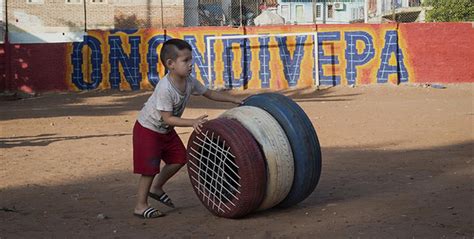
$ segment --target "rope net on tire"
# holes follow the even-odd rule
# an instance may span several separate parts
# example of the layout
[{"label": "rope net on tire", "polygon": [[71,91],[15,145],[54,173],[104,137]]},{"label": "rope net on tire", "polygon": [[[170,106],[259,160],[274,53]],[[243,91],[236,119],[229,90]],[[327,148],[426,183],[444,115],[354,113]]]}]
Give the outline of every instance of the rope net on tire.
[{"label": "rope net on tire", "polygon": [[190,165],[189,169],[194,172],[197,177],[192,176],[191,179],[195,182],[194,186],[201,195],[208,206],[223,212],[226,210],[231,211],[235,205],[232,200],[239,200],[238,194],[240,194],[239,189],[241,185],[239,183],[240,177],[238,173],[239,168],[235,161],[235,157],[231,152],[230,146],[227,146],[225,140],[221,140],[220,136],[216,136],[213,131],[212,134],[207,131],[198,135],[192,143],[197,146],[198,150],[193,147],[189,153],[197,162],[189,161]]}]

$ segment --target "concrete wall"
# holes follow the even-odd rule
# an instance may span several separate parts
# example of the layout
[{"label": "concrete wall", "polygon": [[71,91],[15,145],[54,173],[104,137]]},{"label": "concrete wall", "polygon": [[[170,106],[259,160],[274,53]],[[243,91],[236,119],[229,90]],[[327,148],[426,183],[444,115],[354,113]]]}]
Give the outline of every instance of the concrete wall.
[{"label": "concrete wall", "polygon": [[[206,48],[206,38],[211,36],[252,34],[303,32],[312,32],[317,29],[319,46],[317,67],[322,85],[330,85],[402,83],[458,83],[474,81],[473,63],[474,59],[474,30],[471,23],[434,23],[426,24],[415,23],[411,24],[361,24],[260,27],[240,29],[225,27],[213,27],[179,28],[163,30],[155,29],[143,29],[136,31],[89,31],[84,42],[60,44],[0,44],[0,90],[19,90],[31,91],[107,89],[111,88],[128,90],[151,89],[164,74],[164,69],[158,59],[161,45],[165,38],[176,37],[186,39],[194,48],[195,67],[194,74],[198,79],[207,85],[211,83],[216,87],[261,89],[260,88],[282,89],[290,87],[301,87],[314,85],[316,69],[314,65],[314,46],[312,36],[301,35],[296,37],[269,37],[253,38],[245,43],[239,40],[219,40],[211,41],[211,49]],[[211,65],[212,79],[208,77],[208,65]],[[207,59],[207,52],[211,51],[211,63]]]}]

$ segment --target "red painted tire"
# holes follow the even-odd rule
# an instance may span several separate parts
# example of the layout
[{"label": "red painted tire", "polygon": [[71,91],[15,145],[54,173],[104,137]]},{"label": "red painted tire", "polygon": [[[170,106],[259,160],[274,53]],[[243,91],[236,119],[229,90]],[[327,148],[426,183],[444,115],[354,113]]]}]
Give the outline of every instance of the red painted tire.
[{"label": "red painted tire", "polygon": [[188,161],[187,166],[191,183],[196,194],[206,208],[215,215],[228,218],[237,218],[242,217],[253,211],[259,206],[263,199],[266,185],[266,175],[264,159],[257,142],[253,137],[238,121],[230,119],[220,118],[206,122],[203,126],[202,134],[192,133],[188,141],[187,154]]}]

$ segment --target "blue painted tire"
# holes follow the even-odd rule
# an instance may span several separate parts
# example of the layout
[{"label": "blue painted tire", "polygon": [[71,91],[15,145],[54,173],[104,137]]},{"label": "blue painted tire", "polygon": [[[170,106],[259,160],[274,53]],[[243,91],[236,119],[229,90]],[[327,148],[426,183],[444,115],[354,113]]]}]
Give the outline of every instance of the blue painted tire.
[{"label": "blue painted tire", "polygon": [[293,183],[290,191],[284,200],[277,205],[277,207],[284,208],[292,206],[304,200],[313,192],[317,185],[321,174],[321,151],[320,146],[316,132],[310,120],[301,107],[288,97],[280,94],[272,93],[263,93],[251,96],[245,100],[243,105],[261,108],[271,114],[278,122],[285,132],[290,143],[293,154],[295,171]]}]

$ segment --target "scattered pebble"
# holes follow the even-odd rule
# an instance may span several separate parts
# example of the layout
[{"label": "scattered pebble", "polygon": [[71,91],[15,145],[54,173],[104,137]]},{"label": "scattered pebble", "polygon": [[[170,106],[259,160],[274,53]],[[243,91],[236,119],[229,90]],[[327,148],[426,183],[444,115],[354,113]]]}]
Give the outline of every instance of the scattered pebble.
[{"label": "scattered pebble", "polygon": [[104,220],[110,218],[104,214],[101,213],[97,215],[97,219],[100,220]]}]

